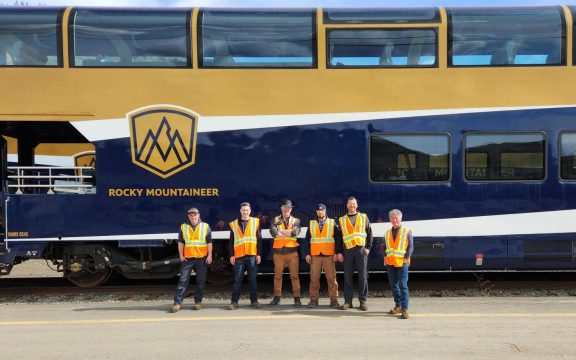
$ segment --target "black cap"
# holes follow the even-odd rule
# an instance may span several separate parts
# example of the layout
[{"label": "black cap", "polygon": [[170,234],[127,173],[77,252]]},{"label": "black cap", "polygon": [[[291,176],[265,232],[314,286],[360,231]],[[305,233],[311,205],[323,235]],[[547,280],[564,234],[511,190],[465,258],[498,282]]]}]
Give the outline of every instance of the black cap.
[{"label": "black cap", "polygon": [[190,208],[187,212],[189,213],[187,214],[194,213],[200,213],[200,212],[197,208],[194,207]]},{"label": "black cap", "polygon": [[250,203],[248,202],[242,202],[240,205],[240,207],[242,207],[246,206],[251,207]]},{"label": "black cap", "polygon": [[280,205],[281,207],[284,206],[292,208],[293,207],[292,202],[291,200],[285,199],[286,200],[282,200]]},{"label": "black cap", "polygon": [[326,210],[326,205],[322,203],[318,203],[316,206],[316,210]]}]

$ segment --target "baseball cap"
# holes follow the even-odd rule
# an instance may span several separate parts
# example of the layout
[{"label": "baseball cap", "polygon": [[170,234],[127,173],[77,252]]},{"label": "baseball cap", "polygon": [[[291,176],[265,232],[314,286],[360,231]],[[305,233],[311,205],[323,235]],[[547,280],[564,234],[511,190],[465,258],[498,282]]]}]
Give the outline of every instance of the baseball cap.
[{"label": "baseball cap", "polygon": [[189,213],[187,214],[194,213],[200,213],[200,211],[195,207],[190,208],[187,212]]},{"label": "baseball cap", "polygon": [[316,206],[316,210],[326,210],[326,205],[322,203],[318,203]]},{"label": "baseball cap", "polygon": [[283,199],[280,205],[281,207],[284,206],[292,208],[293,206],[292,201],[287,199],[284,200]]}]

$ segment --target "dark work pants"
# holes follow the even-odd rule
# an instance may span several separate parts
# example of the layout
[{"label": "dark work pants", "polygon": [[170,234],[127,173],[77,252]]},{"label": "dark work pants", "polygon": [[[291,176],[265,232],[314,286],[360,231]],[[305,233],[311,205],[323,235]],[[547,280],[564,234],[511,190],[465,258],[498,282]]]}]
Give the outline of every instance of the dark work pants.
[{"label": "dark work pants", "polygon": [[196,287],[194,297],[195,304],[202,302],[204,289],[206,281],[207,273],[206,257],[201,258],[187,258],[185,262],[182,262],[180,270],[180,275],[176,292],[174,299],[174,304],[182,304],[184,296],[188,286],[192,270],[194,270],[196,274]]},{"label": "dark work pants", "polygon": [[358,296],[360,301],[366,301],[368,293],[368,285],[367,260],[367,256],[365,252],[365,247],[356,246],[350,249],[344,249],[344,295],[345,303],[352,304],[353,292],[353,277],[355,269],[358,273],[358,279],[359,283]]},{"label": "dark work pants", "polygon": [[244,272],[247,271],[248,275],[249,283],[250,299],[252,303],[257,302],[257,271],[256,256],[250,256],[248,255],[235,259],[234,270],[234,279],[232,296],[231,301],[233,303],[238,303],[240,296],[240,290],[244,276]]}]

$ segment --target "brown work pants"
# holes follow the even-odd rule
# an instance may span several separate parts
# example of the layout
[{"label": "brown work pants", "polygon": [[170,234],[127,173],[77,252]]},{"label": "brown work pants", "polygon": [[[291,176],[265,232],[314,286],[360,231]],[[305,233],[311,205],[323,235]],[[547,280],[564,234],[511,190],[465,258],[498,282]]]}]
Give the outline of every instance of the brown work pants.
[{"label": "brown work pants", "polygon": [[322,271],[324,271],[328,286],[328,291],[330,300],[333,301],[338,299],[338,286],[336,278],[336,273],[335,264],[333,256],[311,256],[310,269],[310,284],[309,288],[310,298],[311,301],[319,301],[320,279]]},{"label": "brown work pants", "polygon": [[293,297],[301,297],[301,291],[299,277],[299,260],[297,252],[286,254],[273,254],[274,270],[274,296],[281,296],[282,290],[282,281],[284,269],[287,266],[289,270],[292,288]]}]

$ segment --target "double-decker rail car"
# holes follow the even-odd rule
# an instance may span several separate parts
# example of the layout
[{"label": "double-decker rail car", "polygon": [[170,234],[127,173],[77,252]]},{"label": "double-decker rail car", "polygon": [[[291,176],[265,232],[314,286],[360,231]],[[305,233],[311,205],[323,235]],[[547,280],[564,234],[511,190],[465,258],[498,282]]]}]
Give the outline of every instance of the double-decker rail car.
[{"label": "double-decker rail car", "polygon": [[[99,286],[115,271],[128,278],[174,277],[180,267],[176,249],[177,229],[189,207],[197,207],[213,232],[217,260],[211,269],[214,277],[229,271],[227,260],[228,222],[238,216],[239,203],[249,200],[254,216],[260,216],[265,243],[261,271],[271,270],[270,219],[279,212],[280,199],[290,198],[305,227],[317,202],[327,203],[331,218],[344,214],[346,197],[355,196],[372,223],[373,235],[380,241],[388,228],[387,211],[398,207],[415,236],[414,270],[439,271],[576,270],[576,96],[569,86],[576,78],[574,51],[574,7],[560,6],[521,8],[322,9],[182,9],[0,8],[0,139],[3,236],[0,245],[0,275],[7,275],[15,264],[35,257],[50,260],[76,285]],[[42,163],[37,155],[50,148],[69,155],[72,148],[79,149],[76,161],[63,165]],[[381,247],[369,257],[370,270],[384,270]]]}]

